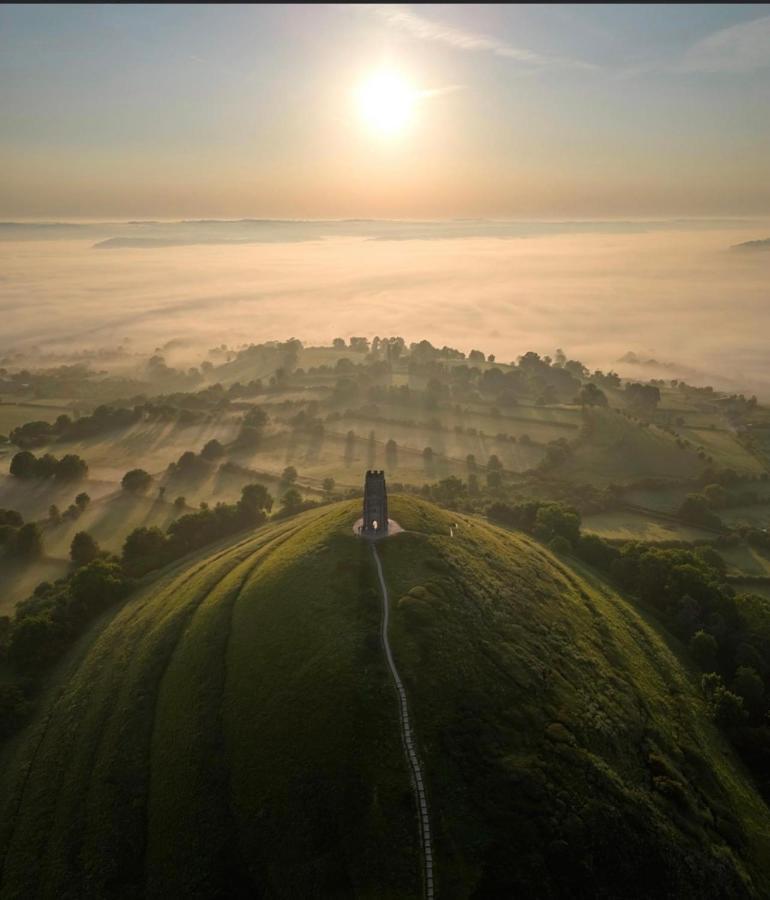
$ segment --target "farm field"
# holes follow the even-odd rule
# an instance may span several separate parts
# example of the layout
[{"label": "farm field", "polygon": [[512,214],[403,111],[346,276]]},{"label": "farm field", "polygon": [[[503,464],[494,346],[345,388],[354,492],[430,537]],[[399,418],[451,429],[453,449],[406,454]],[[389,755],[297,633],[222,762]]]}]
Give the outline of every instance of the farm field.
[{"label": "farm field", "polygon": [[571,457],[559,466],[557,471],[565,479],[587,482],[599,486],[651,478],[681,479],[693,477],[706,466],[693,451],[680,448],[672,436],[654,426],[645,426],[612,410],[594,410],[591,414],[592,425],[589,435],[580,442]]},{"label": "farm field", "polygon": [[582,528],[587,532],[597,534],[607,539],[655,542],[668,541],[696,541],[714,539],[712,533],[681,523],[655,519],[633,511],[613,511],[583,516]]}]

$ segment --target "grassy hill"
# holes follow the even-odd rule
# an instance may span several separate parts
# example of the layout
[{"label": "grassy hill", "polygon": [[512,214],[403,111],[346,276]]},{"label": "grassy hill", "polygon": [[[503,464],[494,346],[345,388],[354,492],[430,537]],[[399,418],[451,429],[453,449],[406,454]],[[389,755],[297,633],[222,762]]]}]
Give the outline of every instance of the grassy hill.
[{"label": "grassy hill", "polygon": [[[396,706],[378,639],[380,604],[370,550],[351,533],[358,503],[339,503],[270,525],[168,568],[95,625],[56,672],[35,721],[6,748],[0,762],[0,848],[4,859],[0,897],[419,897],[419,861],[412,795],[399,739]],[[410,700],[431,802],[439,896],[721,897],[761,896],[770,875],[770,813],[709,719],[690,672],[654,627],[618,596],[524,537],[407,497],[392,497],[391,514],[408,530],[379,545],[393,604],[392,645]]]}]

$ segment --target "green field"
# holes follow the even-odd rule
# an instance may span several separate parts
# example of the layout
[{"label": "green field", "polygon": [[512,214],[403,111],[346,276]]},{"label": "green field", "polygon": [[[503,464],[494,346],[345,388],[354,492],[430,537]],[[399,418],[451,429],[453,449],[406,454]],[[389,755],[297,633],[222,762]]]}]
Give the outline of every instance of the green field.
[{"label": "green field", "polygon": [[593,514],[584,517],[582,526],[585,531],[597,534],[604,538],[654,542],[669,541],[692,541],[713,539],[713,534],[682,523],[658,519],[637,512],[623,510]]},{"label": "green field", "polygon": [[720,515],[724,522],[731,526],[744,525],[748,525],[755,528],[766,529],[770,526],[770,503],[754,504],[746,506],[741,506],[720,510]]},{"label": "green field", "polygon": [[[323,507],[208,549],[157,575],[88,632],[56,671],[36,718],[0,757],[0,843],[5,856],[1,897],[161,896],[408,897],[419,895],[418,850],[412,796],[399,741],[395,703],[378,639],[380,604],[369,547],[351,534],[358,502]],[[408,530],[379,545],[393,605],[392,644],[409,696],[432,809],[438,894],[447,898],[525,896],[535,883],[548,895],[623,896],[629,884],[641,885],[649,896],[714,898],[760,895],[770,875],[770,815],[707,714],[692,672],[678,660],[678,650],[623,599],[525,537],[405,496],[393,495],[390,514]],[[677,791],[663,793],[660,773]]]},{"label": "green field", "polygon": [[11,430],[29,421],[44,421],[53,423],[59,415],[71,413],[69,407],[62,403],[37,403],[6,400],[0,401],[0,435],[8,436]]},{"label": "green field", "polygon": [[680,448],[670,434],[652,425],[646,426],[615,411],[595,409],[590,412],[590,432],[581,441],[571,458],[558,467],[557,471],[561,478],[603,486],[613,483],[621,484],[649,478],[688,479],[695,477],[705,466],[694,451]]},{"label": "green field", "polygon": [[682,430],[682,437],[688,439],[698,448],[702,447],[707,454],[713,458],[715,465],[722,467],[735,469],[738,473],[746,473],[752,475],[762,472],[765,468],[759,460],[745,449],[738,441],[734,432],[724,429],[712,429],[688,428]]}]

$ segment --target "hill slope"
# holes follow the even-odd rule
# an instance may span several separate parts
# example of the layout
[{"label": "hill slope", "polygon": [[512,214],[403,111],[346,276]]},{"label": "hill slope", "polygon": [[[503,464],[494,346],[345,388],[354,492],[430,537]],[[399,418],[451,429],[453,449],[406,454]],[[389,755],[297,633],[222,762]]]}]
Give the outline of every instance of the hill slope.
[{"label": "hill slope", "polygon": [[[378,639],[380,604],[370,550],[351,533],[358,505],[343,502],[273,525],[166,572],[91,631],[62,668],[37,721],[4,753],[0,786],[3,864],[1,897],[253,897],[418,897],[419,859],[414,805],[399,739],[396,704]],[[637,896],[675,897],[759,896],[770,872],[770,815],[708,720],[690,676],[654,629],[617,596],[589,582],[528,539],[413,499],[394,496],[391,513],[409,531],[382,542],[380,552],[393,603],[391,642],[407,690],[426,775],[433,822],[439,897],[543,896]]]}]

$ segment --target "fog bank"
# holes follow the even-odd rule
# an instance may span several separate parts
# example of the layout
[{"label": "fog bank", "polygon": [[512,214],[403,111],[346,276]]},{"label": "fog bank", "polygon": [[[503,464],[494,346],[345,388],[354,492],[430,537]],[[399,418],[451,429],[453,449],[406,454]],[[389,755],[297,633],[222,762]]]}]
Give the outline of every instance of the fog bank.
[{"label": "fog bank", "polygon": [[190,338],[206,348],[223,342],[234,345],[296,336],[310,343],[329,342],[334,336],[402,334],[408,341],[424,338],[466,350],[477,347],[506,362],[528,349],[550,354],[558,347],[592,367],[625,369],[616,362],[627,351],[694,369],[734,387],[770,395],[770,367],[765,346],[770,320],[770,254],[729,252],[736,243],[765,238],[770,228],[763,224],[647,226],[631,223],[610,227],[511,230],[456,223],[451,234],[419,224],[389,231],[364,223],[322,236],[306,223],[297,223],[295,234],[243,243],[241,237],[174,246],[174,235],[145,238],[166,243],[134,246],[119,242],[94,250],[95,240],[122,236],[113,226],[46,234],[45,238],[6,227],[0,243],[0,352],[35,347],[70,349],[115,345],[127,337],[135,347],[152,348],[172,338]]}]

